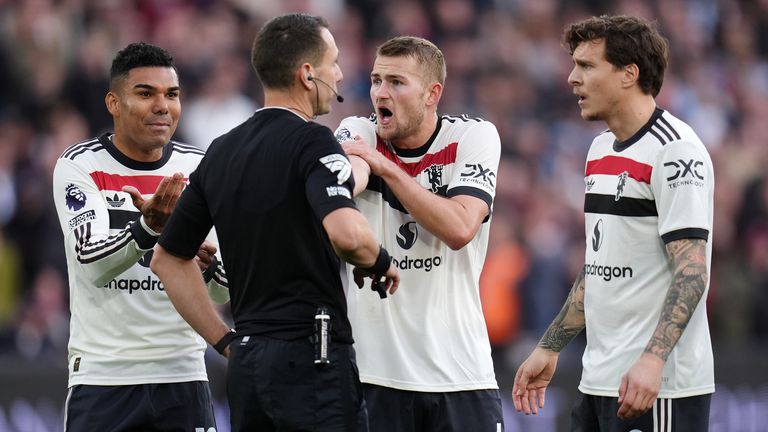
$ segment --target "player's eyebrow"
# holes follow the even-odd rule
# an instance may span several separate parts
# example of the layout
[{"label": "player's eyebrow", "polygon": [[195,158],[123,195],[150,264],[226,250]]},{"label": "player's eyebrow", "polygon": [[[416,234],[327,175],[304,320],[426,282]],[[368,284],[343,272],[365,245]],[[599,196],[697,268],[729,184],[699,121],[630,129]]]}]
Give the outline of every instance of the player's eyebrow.
[{"label": "player's eyebrow", "polygon": [[[140,83],[133,86],[134,89],[143,89],[155,92],[159,90],[154,86],[148,84]],[[180,91],[180,87],[178,86],[172,86],[174,87],[169,87],[167,91],[169,92],[173,92]]]}]

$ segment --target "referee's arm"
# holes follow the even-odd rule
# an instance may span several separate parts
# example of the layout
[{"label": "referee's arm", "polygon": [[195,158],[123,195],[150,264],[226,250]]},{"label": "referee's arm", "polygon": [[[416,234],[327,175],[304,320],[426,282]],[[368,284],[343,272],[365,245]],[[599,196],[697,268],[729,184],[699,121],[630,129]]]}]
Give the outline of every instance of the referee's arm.
[{"label": "referee's arm", "polygon": [[[158,243],[155,248],[151,264],[151,268],[163,282],[167,294],[178,312],[192,328],[206,340],[209,344],[214,345],[230,332],[230,328],[224,323],[215,310],[209,296],[201,273],[195,260],[179,257],[170,253]],[[228,348],[222,353],[228,357]]]},{"label": "referee's arm", "polygon": [[[342,260],[362,269],[368,269],[374,266],[383,252],[366,220],[356,208],[342,207],[331,212],[323,218],[322,223],[336,253]],[[394,293],[399,284],[399,275],[394,265],[390,263],[387,272],[378,276],[385,276],[389,294]]]}]

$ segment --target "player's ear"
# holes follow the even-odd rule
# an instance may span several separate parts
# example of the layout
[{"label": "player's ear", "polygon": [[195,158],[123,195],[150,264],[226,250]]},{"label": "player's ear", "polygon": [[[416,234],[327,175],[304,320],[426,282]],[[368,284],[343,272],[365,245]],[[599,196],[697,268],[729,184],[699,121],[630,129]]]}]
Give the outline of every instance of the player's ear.
[{"label": "player's ear", "polygon": [[443,86],[438,82],[433,82],[427,87],[426,92],[426,104],[429,106],[437,105],[441,97],[443,90]]},{"label": "player's ear", "polygon": [[633,63],[623,67],[622,82],[623,87],[630,87],[638,81],[639,77],[639,67]]},{"label": "player's ear", "polygon": [[119,100],[117,95],[114,91],[110,90],[105,97],[105,103],[107,108],[109,112],[112,116],[119,116]]}]

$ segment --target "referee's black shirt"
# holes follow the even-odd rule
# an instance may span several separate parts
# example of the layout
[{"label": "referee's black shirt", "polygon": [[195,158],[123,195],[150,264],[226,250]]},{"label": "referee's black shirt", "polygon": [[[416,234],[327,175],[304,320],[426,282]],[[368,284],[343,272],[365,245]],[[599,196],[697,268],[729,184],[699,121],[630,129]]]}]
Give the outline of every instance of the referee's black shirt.
[{"label": "referee's black shirt", "polygon": [[159,242],[169,253],[186,258],[194,257],[213,224],[216,229],[230,289],[231,307],[238,335],[260,334],[282,339],[292,339],[312,334],[315,313],[319,305],[326,305],[331,312],[334,341],[353,343],[339,270],[340,264],[321,222],[328,213],[343,207],[356,207],[351,199],[353,176],[338,175],[350,163],[329,128],[306,121],[291,111],[280,108],[266,108],[258,111],[248,120],[213,142],[196,170],[190,176],[190,183],[182,194],[172,215],[163,230]]}]

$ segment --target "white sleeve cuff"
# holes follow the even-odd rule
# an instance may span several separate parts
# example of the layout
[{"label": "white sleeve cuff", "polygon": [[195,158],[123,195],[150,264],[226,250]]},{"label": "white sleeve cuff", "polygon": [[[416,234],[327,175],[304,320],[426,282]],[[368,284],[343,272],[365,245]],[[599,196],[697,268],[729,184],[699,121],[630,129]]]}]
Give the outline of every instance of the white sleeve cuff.
[{"label": "white sleeve cuff", "polygon": [[149,227],[148,226],[145,221],[144,216],[142,215],[139,220],[142,227],[147,233],[154,237],[159,237],[160,233],[156,232]]}]

